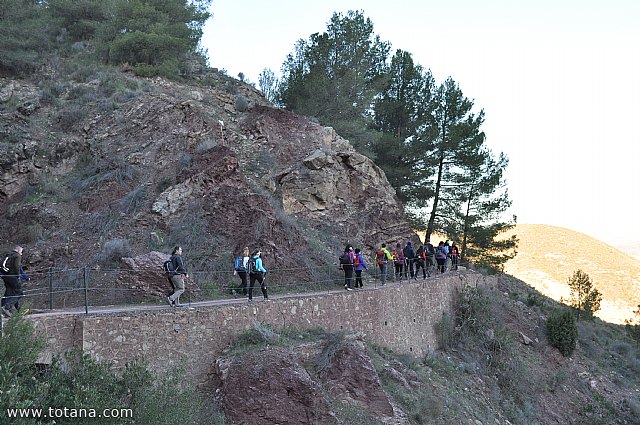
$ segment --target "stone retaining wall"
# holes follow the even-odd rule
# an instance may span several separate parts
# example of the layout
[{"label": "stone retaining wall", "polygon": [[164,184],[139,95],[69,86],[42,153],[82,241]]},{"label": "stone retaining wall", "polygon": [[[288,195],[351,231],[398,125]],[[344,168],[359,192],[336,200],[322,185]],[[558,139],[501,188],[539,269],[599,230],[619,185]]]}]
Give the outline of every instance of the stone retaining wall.
[{"label": "stone retaining wall", "polygon": [[332,331],[363,332],[369,340],[399,352],[420,356],[437,347],[435,326],[444,313],[451,313],[456,287],[483,284],[492,278],[470,271],[442,275],[438,279],[421,280],[356,291],[278,299],[268,302],[257,299],[252,303],[240,303],[201,307],[194,310],[173,309],[104,314],[45,316],[32,318],[37,332],[46,337],[48,356],[72,349],[80,349],[100,360],[112,361],[115,366],[121,366],[136,358],[145,359],[154,370],[165,370],[175,365],[183,365],[189,377],[203,383],[213,371],[214,361],[237,337],[255,321],[275,327],[312,328],[319,327]]}]

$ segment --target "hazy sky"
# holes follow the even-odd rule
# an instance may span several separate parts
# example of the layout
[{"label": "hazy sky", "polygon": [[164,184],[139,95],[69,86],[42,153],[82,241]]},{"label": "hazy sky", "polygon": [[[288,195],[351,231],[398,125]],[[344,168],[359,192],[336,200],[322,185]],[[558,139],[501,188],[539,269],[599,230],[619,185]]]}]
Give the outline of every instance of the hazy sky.
[{"label": "hazy sky", "polygon": [[551,224],[581,231],[613,245],[640,241],[640,4],[639,0],[540,0],[536,1],[504,0],[394,1],[320,0],[314,1],[214,0],[211,10],[213,14],[205,29],[202,46],[208,49],[211,66],[226,70],[234,78],[240,72],[257,85],[259,73],[266,67],[278,74],[287,54],[293,52],[297,39],[307,40],[312,33],[324,32],[333,13],[360,9],[373,23],[375,33],[391,44],[392,50],[401,49],[412,53],[414,61],[431,70],[438,84],[450,76],[457,82],[465,96],[475,101],[476,111],[484,108],[487,143],[494,153],[503,152],[510,158],[506,179],[518,223]]}]

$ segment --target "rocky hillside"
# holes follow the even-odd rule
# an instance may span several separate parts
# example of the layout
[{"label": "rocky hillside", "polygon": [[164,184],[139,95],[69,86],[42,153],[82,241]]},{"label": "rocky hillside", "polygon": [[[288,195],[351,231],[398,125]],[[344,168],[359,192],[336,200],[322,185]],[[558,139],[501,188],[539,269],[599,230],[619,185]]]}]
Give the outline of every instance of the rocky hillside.
[{"label": "rocky hillside", "polygon": [[625,320],[634,317],[633,312],[640,303],[640,261],[624,252],[591,237],[569,229],[546,225],[519,224],[509,232],[517,234],[520,241],[517,256],[505,264],[505,272],[525,281],[544,294],[556,300],[569,298],[570,290],[567,282],[576,270],[581,269],[590,276],[595,286],[604,295],[600,311],[595,314],[604,320],[614,323],[623,324]]},{"label": "rocky hillside", "polygon": [[367,342],[366,334],[331,334],[320,330],[304,331],[293,328],[273,329],[257,322],[212,367],[212,385],[203,392],[214,396],[227,421],[259,425],[282,424],[399,424],[506,424],[638,424],[640,416],[639,346],[627,338],[623,327],[599,321],[583,321],[578,324],[578,345],[571,357],[564,357],[547,341],[546,320],[558,307],[558,303],[543,296],[524,282],[508,276],[500,276],[493,285],[467,289],[461,297],[455,317],[444,316],[436,325],[441,341],[440,349],[420,358],[399,354]]},{"label": "rocky hillside", "polygon": [[97,70],[67,81],[58,81],[54,73],[37,82],[0,79],[0,170],[1,226],[10,230],[2,233],[2,245],[8,250],[15,241],[26,245],[25,259],[32,270],[83,266],[120,267],[119,257],[143,255],[152,251],[167,251],[176,244],[184,245],[185,257],[191,269],[229,269],[233,253],[245,246],[262,248],[266,263],[272,268],[284,268],[300,264],[311,255],[317,264],[332,264],[345,241],[364,247],[416,237],[401,216],[395,192],[380,169],[330,128],[322,127],[310,119],[271,107],[256,89],[212,71],[204,72],[189,82],[178,83],[157,79],[142,79],[114,70]]}]

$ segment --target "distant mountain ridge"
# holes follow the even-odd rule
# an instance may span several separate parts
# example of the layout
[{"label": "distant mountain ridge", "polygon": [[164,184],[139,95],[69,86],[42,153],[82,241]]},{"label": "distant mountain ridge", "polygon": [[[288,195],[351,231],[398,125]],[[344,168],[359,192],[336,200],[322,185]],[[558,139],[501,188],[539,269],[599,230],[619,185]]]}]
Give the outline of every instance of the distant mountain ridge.
[{"label": "distant mountain ridge", "polygon": [[568,281],[576,270],[581,269],[589,275],[595,286],[603,295],[603,301],[597,316],[609,322],[621,324],[627,319],[633,317],[633,312],[640,303],[640,263],[639,259],[588,235],[569,229],[555,226],[538,224],[519,224],[505,235],[516,234],[520,240],[517,256],[505,264],[505,272],[519,278],[546,295],[556,300],[568,299],[570,292]]}]

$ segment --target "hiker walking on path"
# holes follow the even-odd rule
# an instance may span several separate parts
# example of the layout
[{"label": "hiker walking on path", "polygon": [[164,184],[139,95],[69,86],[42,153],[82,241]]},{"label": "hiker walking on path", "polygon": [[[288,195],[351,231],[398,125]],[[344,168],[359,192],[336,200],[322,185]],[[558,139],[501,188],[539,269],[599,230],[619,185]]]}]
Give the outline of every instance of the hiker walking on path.
[{"label": "hiker walking on path", "polygon": [[348,291],[352,291],[352,282],[354,273],[355,253],[354,255],[353,245],[347,244],[344,251],[342,253],[339,258],[340,268],[344,271],[345,283],[344,287]]},{"label": "hiker walking on path", "polygon": [[362,270],[368,270],[368,267],[366,261],[359,248],[356,248],[355,251],[354,268],[355,266],[355,288],[363,288],[362,274]]},{"label": "hiker walking on path", "polygon": [[420,245],[416,252],[415,265],[415,279],[417,279],[419,270],[422,269],[423,279],[427,279],[426,262],[426,255],[424,245]]},{"label": "hiker walking on path", "polygon": [[455,243],[453,243],[450,249],[450,254],[452,262],[451,267],[452,270],[458,270],[459,260],[459,256],[458,249]]},{"label": "hiker walking on path", "polygon": [[411,241],[408,241],[404,249],[405,265],[405,277],[407,277],[407,271],[408,271],[411,279],[413,279],[415,275],[414,267],[415,253]]},{"label": "hiker walking on path", "polygon": [[247,296],[248,282],[248,276],[247,267],[249,259],[249,248],[245,247],[242,253],[241,253],[235,258],[234,267],[234,275],[238,275],[240,277],[241,281],[239,289],[241,289],[243,296]]},{"label": "hiker walking on path", "polygon": [[9,317],[14,313],[20,311],[20,302],[24,295],[20,280],[21,278],[28,282],[29,278],[22,269],[21,262],[23,247],[17,244],[12,251],[5,255],[2,260],[2,279],[5,285],[5,293],[1,301],[1,307],[2,313],[5,317]]},{"label": "hiker walking on path", "polygon": [[380,275],[381,285],[386,285],[387,266],[388,262],[393,260],[392,254],[388,250],[385,243],[382,243],[380,249],[376,253],[376,261],[380,270]]},{"label": "hiker walking on path", "polygon": [[427,264],[427,274],[429,277],[434,273],[436,265],[435,250],[434,246],[430,243],[430,239],[427,239],[424,247],[426,256]]},{"label": "hiker walking on path", "polygon": [[247,267],[249,274],[249,279],[250,281],[248,295],[248,301],[251,302],[253,297],[253,290],[256,280],[260,285],[264,299],[264,300],[268,300],[267,287],[266,289],[265,279],[267,271],[264,267],[261,256],[261,250],[255,250],[252,254],[250,259],[248,260]]},{"label": "hiker walking on path", "polygon": [[435,248],[435,257],[438,265],[438,269],[437,269],[439,273],[444,273],[445,271],[445,265],[447,258],[447,256],[446,251],[444,245],[446,244],[442,241],[440,241],[438,247]]},{"label": "hiker walking on path", "polygon": [[168,304],[173,307],[181,307],[180,301],[180,297],[185,291],[185,280],[188,276],[182,257],[182,247],[176,246],[173,250],[169,261],[170,261],[173,271],[169,271],[169,275],[168,278],[173,288],[173,292],[167,299]]},{"label": "hiker walking on path", "polygon": [[405,263],[405,259],[401,243],[398,242],[395,248],[392,253],[394,268],[395,273],[394,274],[394,280],[398,280],[402,281],[404,264]]}]

